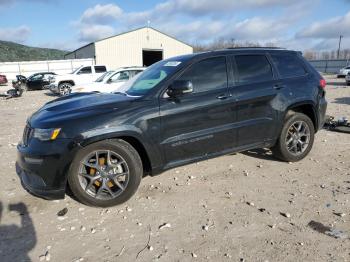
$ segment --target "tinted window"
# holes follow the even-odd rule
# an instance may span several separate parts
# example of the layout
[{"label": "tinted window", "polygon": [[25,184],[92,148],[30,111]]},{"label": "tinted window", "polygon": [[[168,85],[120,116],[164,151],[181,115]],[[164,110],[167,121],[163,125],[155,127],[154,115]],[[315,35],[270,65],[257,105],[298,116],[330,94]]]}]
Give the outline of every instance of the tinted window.
[{"label": "tinted window", "polygon": [[267,59],[265,55],[241,55],[239,56],[235,56],[235,59],[237,67],[238,78],[238,82],[244,84],[256,82],[262,82],[266,81],[273,80],[273,75],[271,66]]},{"label": "tinted window", "polygon": [[95,73],[105,73],[107,71],[105,66],[97,66],[93,67],[95,68]]},{"label": "tinted window", "polygon": [[79,74],[91,74],[92,72],[91,67],[83,67],[79,72]]},{"label": "tinted window", "polygon": [[40,80],[44,77],[43,76],[42,74],[35,74],[37,75],[32,75],[34,76],[30,77],[30,80],[37,81],[35,80]]},{"label": "tinted window", "polygon": [[273,60],[273,61],[277,68],[281,77],[283,78],[294,77],[302,76],[306,74],[305,68],[303,66],[300,60],[296,55],[286,54],[272,54],[271,56]]},{"label": "tinted window", "polygon": [[179,79],[182,80],[187,80],[191,81],[193,85],[193,89],[195,93],[218,89],[227,87],[227,78],[226,57],[215,57],[215,58],[211,58],[203,60],[193,65],[188,69],[184,73]]}]

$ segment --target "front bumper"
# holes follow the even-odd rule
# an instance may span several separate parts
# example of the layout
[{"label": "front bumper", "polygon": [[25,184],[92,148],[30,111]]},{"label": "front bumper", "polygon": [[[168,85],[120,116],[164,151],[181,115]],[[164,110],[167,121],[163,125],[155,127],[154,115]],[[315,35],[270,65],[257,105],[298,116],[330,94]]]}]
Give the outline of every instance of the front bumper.
[{"label": "front bumper", "polygon": [[42,142],[32,139],[31,143],[27,147],[20,144],[17,147],[18,152],[17,154],[16,171],[20,178],[23,187],[32,194],[47,199],[61,199],[65,197],[66,186],[67,182],[67,176],[70,164],[75,152],[75,148],[70,140],[66,139],[62,139],[51,142]]},{"label": "front bumper", "polygon": [[45,184],[39,176],[27,172],[19,166],[18,162],[16,162],[16,172],[19,177],[20,177],[21,183],[24,189],[28,191],[31,194],[35,196],[50,200],[61,199],[63,199],[65,195],[65,188],[53,189],[51,189],[45,188]]}]

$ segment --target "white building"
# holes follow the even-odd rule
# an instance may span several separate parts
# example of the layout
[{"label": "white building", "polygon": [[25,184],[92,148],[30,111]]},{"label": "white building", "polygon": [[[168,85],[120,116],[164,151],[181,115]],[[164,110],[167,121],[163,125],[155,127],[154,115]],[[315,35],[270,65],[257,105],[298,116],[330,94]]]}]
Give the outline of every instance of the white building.
[{"label": "white building", "polygon": [[65,55],[65,59],[73,59],[94,58],[96,64],[105,65],[110,69],[115,69],[120,67],[137,66],[148,66],[160,60],[169,58],[175,56],[193,53],[193,47],[161,32],[150,27],[144,27],[131,31],[127,32],[91,43]]}]

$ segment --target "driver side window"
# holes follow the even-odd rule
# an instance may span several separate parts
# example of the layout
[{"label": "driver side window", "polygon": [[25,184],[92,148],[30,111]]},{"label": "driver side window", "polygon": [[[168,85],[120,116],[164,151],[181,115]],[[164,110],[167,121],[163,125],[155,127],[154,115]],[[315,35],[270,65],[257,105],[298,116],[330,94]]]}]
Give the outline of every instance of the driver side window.
[{"label": "driver side window", "polygon": [[38,74],[38,75],[33,76],[31,80],[35,80],[33,81],[37,80],[41,80],[43,77],[43,75],[42,74]]},{"label": "driver side window", "polygon": [[197,93],[209,91],[217,89],[226,88],[228,84],[227,72],[226,63],[226,57],[215,57],[211,58],[205,59],[196,63],[189,68],[182,74],[178,80],[191,81],[193,85],[193,92]]},{"label": "driver side window", "polygon": [[84,67],[80,70],[78,74],[92,74],[92,71],[90,66],[88,67]]}]

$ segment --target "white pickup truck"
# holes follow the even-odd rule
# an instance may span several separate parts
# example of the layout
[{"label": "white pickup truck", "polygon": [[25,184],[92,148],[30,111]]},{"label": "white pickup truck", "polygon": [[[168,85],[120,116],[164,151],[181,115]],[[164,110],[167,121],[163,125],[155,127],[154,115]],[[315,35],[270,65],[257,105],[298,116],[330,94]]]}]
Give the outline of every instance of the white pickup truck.
[{"label": "white pickup truck", "polygon": [[82,66],[78,68],[71,73],[70,74],[58,75],[55,76],[50,79],[50,84],[48,87],[53,93],[63,95],[69,94],[71,90],[72,86],[85,84],[93,82],[95,80],[107,71],[106,66],[102,65],[95,65],[93,66]]}]

